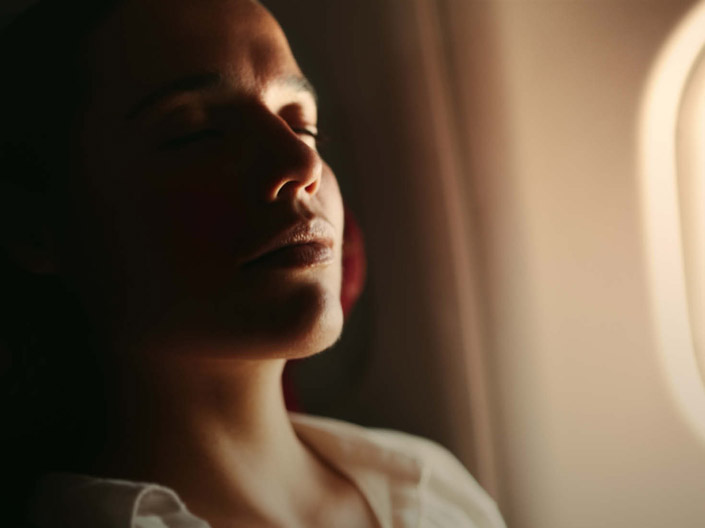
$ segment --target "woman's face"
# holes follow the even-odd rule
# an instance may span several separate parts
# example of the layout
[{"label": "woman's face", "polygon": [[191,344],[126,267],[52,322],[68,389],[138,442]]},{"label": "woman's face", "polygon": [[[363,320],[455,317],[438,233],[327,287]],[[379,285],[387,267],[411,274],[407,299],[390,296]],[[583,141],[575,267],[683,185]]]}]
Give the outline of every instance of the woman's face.
[{"label": "woman's face", "polygon": [[127,348],[192,352],[214,356],[237,353],[241,357],[289,357],[315,353],[331,345],[341,332],[342,318],[339,299],[341,275],[342,203],[335,176],[316,151],[317,107],[312,89],[301,73],[280,28],[268,12],[252,0],[127,0],[98,28],[89,41],[90,97],[80,127],[77,176],[71,183],[72,215],[60,245],[59,270],[82,294],[105,339]]}]

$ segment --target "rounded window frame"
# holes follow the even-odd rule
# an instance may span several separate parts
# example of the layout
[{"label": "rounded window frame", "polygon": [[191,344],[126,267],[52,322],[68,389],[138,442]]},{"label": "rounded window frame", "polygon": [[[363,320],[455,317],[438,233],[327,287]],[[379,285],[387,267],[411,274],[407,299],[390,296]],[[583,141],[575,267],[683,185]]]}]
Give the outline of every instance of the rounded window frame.
[{"label": "rounded window frame", "polygon": [[[658,54],[648,77],[640,108],[638,135],[638,163],[643,233],[652,327],[655,333],[657,354],[671,394],[681,415],[701,439],[705,441],[705,324],[697,327],[697,320],[705,320],[705,153],[693,152],[692,146],[697,137],[705,138],[705,0],[692,7],[668,37]],[[697,194],[704,198],[699,207],[695,207]],[[704,118],[698,123],[697,115]]]}]

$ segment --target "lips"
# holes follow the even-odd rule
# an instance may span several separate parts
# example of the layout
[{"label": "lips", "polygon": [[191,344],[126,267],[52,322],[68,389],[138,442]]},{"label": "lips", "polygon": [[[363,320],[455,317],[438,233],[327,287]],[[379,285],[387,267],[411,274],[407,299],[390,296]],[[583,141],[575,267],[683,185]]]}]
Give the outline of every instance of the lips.
[{"label": "lips", "polygon": [[328,263],[333,260],[333,250],[326,245],[315,242],[286,246],[277,250],[268,253],[248,263],[248,266],[255,265],[272,267],[303,268],[311,267]]},{"label": "lips", "polygon": [[322,220],[314,220],[296,224],[282,231],[267,241],[245,261],[244,267],[267,267],[306,268],[326,264],[332,261],[334,257],[334,230],[330,224]]}]

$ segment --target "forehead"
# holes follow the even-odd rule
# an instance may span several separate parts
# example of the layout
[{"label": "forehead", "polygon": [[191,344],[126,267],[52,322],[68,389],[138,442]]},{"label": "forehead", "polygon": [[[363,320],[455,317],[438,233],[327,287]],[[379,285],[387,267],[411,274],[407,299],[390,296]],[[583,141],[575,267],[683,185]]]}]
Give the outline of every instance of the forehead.
[{"label": "forehead", "polygon": [[259,4],[251,0],[127,0],[95,31],[90,40],[88,58],[93,76],[93,92],[98,99],[108,99],[118,106],[125,105],[156,87],[179,78],[204,72],[218,72],[224,77],[235,79],[242,90],[255,93],[262,90],[273,80],[300,75],[300,71],[292,54],[285,36],[275,19]]}]

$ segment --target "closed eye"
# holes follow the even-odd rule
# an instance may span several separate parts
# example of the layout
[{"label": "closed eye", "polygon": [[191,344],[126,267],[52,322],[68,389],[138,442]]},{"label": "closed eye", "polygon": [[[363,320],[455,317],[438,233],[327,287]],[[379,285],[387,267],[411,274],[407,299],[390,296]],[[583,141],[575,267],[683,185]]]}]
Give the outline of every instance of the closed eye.
[{"label": "closed eye", "polygon": [[327,139],[324,135],[320,133],[318,129],[314,127],[292,127],[292,130],[295,134],[305,136],[312,139],[315,146],[319,147],[327,141]]},{"label": "closed eye", "polygon": [[222,131],[213,129],[204,129],[198,131],[180,136],[166,141],[158,147],[162,150],[170,150],[182,148],[194,143],[215,139],[219,139],[225,136]]},{"label": "closed eye", "polygon": [[296,134],[305,135],[312,137],[317,140],[319,139],[319,134],[317,130],[318,129],[310,128],[299,128],[293,127],[292,129]]}]

